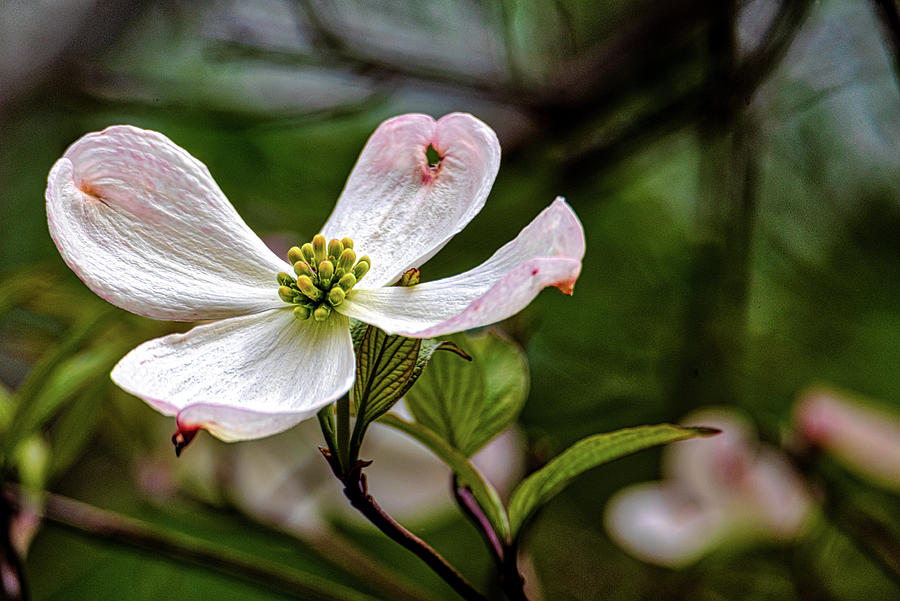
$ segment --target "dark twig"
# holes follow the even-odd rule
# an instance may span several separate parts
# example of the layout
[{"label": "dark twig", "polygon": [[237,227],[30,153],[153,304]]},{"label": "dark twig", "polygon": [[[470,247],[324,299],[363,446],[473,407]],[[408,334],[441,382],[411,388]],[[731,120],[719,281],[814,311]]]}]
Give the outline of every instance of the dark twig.
[{"label": "dark twig", "polygon": [[[604,134],[588,142],[571,144],[572,149],[565,151],[563,156],[569,175],[576,175],[581,172],[595,172],[598,167],[639,147],[647,141],[709,118],[712,113],[720,119],[732,119],[732,113],[742,111],[759,87],[780,63],[799,29],[805,21],[812,7],[812,0],[784,0],[762,40],[750,54],[723,72],[721,62],[726,58],[734,58],[734,52],[724,48],[724,54],[718,57],[720,63],[701,84],[688,88],[660,105],[654,106],[637,115],[624,126],[609,126]],[[616,103],[609,103],[610,107],[618,107]],[[716,110],[711,112],[711,101]]]},{"label": "dark twig", "polygon": [[503,565],[500,572],[500,582],[503,590],[511,601],[528,601],[527,597],[524,591],[524,579],[519,572],[517,558],[517,546],[514,541],[513,545],[507,548]]},{"label": "dark twig", "polygon": [[845,534],[861,552],[869,558],[890,579],[900,585],[900,543],[891,533],[891,529],[879,519],[851,500],[852,494],[824,469],[816,469],[813,477],[824,493],[824,509],[832,524]]},{"label": "dark twig", "polygon": [[525,92],[495,80],[475,78],[463,72],[426,65],[413,61],[396,62],[379,58],[362,52],[346,41],[337,28],[320,15],[312,3],[307,0],[297,0],[297,8],[307,33],[315,45],[327,56],[353,68],[357,73],[376,78],[382,81],[393,79],[415,80],[467,89],[482,96],[499,99],[514,97]]},{"label": "dark twig", "polygon": [[785,448],[787,455],[796,469],[808,479],[819,491],[823,500],[823,508],[830,524],[845,535],[857,549],[879,567],[889,579],[900,584],[900,543],[892,533],[892,529],[854,500],[851,487],[866,487],[863,483],[848,472],[842,470],[841,475],[836,474],[834,465],[826,460],[820,448],[802,443]]},{"label": "dark twig", "polygon": [[29,595],[27,584],[22,563],[17,551],[13,545],[11,538],[13,521],[17,513],[17,508],[7,500],[5,496],[0,496],[0,535],[0,598],[4,601],[28,601]]},{"label": "dark twig", "polygon": [[[185,561],[233,577],[240,578],[304,601],[377,601],[376,598],[329,580],[310,574],[298,572],[213,543],[175,532],[160,530],[142,521],[56,494],[45,493],[42,518],[76,532],[100,539],[152,552],[177,561]],[[21,504],[21,497],[13,488],[2,492],[2,501],[15,509]]]},{"label": "dark twig", "polygon": [[339,464],[325,448],[320,450],[345,487],[343,492],[351,504],[355,508],[383,533],[420,558],[424,562],[463,598],[469,601],[486,601],[488,600],[434,549],[424,541],[409,531],[384,512],[368,492],[366,478],[362,470],[372,462],[358,461],[344,474],[339,474]]}]

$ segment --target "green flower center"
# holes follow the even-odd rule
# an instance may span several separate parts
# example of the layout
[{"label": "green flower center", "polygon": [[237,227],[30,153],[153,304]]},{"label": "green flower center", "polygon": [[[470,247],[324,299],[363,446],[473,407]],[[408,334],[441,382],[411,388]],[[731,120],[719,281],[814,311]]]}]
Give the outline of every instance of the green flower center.
[{"label": "green flower center", "polygon": [[323,235],[316,235],[311,242],[298,247],[292,247],[288,252],[288,260],[293,266],[298,278],[283,272],[278,274],[279,296],[286,302],[295,306],[293,310],[295,318],[307,319],[311,316],[318,321],[326,321],[334,308],[339,306],[351,292],[352,288],[370,269],[370,260],[366,255],[357,260],[353,247],[353,242],[350,238],[334,239],[327,243]]}]

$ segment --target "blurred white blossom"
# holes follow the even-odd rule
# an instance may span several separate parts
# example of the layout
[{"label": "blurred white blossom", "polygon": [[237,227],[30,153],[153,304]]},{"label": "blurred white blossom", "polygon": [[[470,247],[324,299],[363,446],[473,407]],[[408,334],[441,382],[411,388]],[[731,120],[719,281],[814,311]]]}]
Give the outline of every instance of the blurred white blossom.
[{"label": "blurred white blossom", "polygon": [[661,565],[676,567],[691,563],[722,543],[747,539],[789,540],[801,533],[810,516],[812,500],[805,484],[782,454],[758,442],[751,424],[735,413],[723,410],[706,410],[691,415],[682,422],[686,425],[701,425],[719,428],[723,432],[715,437],[673,443],[663,451],[663,481],[638,484],[619,491],[611,500],[606,510],[605,521],[610,535],[630,553],[643,560]]}]

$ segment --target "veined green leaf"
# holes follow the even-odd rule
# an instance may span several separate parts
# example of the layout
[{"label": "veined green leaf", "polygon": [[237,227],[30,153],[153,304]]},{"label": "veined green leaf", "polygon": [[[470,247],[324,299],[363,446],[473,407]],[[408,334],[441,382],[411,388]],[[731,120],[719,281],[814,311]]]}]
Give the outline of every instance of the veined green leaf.
[{"label": "veined green leaf", "polygon": [[362,443],[362,439],[369,424],[388,411],[403,395],[407,393],[420,376],[436,350],[446,349],[467,358],[469,357],[452,343],[444,341],[415,339],[396,335],[389,335],[372,326],[361,327],[355,324],[351,329],[354,340],[357,367],[356,378],[351,394],[357,419],[351,443],[351,457],[355,455]]},{"label": "veined green leaf", "polygon": [[718,430],[699,427],[684,427],[668,424],[659,424],[636,427],[590,436],[575,443],[552,460],[545,466],[521,482],[512,493],[509,506],[510,529],[514,539],[519,536],[524,525],[532,515],[565,487],[575,477],[592,468],[638,451],[659,445],[700,436],[716,434]]},{"label": "veined green leaf", "polygon": [[357,372],[352,394],[358,420],[368,424],[389,409],[400,397],[407,382],[412,376],[416,366],[416,361],[421,345],[421,340],[399,336],[391,336],[376,328],[369,326],[362,336],[356,349]]},{"label": "veined green leaf", "polygon": [[484,512],[494,530],[502,540],[508,540],[510,535],[509,522],[499,494],[488,482],[483,479],[477,470],[462,453],[452,447],[436,433],[421,424],[406,421],[392,414],[385,414],[380,418],[379,423],[386,424],[407,434],[425,446],[446,463],[456,475],[461,486],[468,486],[479,505]]},{"label": "veined green leaf", "polygon": [[479,424],[479,419],[484,409],[484,377],[477,358],[472,364],[456,361],[451,357],[435,358],[427,372],[421,377],[417,386],[406,395],[406,402],[416,421],[438,434],[453,447],[465,453],[466,444]]},{"label": "veined green leaf", "polygon": [[473,364],[462,363],[445,357],[435,359],[416,387],[406,395],[407,404],[418,422],[433,430],[466,456],[470,456],[511,424],[516,418],[527,398],[529,383],[527,360],[518,346],[495,331],[477,336],[459,335],[450,339],[472,354]]}]

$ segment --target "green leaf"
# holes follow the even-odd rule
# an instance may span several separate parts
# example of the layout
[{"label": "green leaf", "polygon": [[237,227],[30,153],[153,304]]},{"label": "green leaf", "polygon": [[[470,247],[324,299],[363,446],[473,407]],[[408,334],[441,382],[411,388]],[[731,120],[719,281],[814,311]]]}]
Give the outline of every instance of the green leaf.
[{"label": "green leaf", "polygon": [[44,385],[27,406],[20,407],[15,422],[16,426],[26,432],[34,432],[57,413],[63,406],[86,387],[98,381],[107,381],[109,372],[116,361],[122,356],[122,351],[115,347],[102,347],[84,351],[64,361],[50,374]]},{"label": "green leaf", "polygon": [[682,427],[669,424],[658,424],[624,429],[608,433],[594,435],[578,441],[553,459],[545,466],[521,482],[512,493],[509,506],[510,527],[513,538],[518,538],[522,528],[531,516],[557,494],[575,477],[592,468],[641,450],[662,444],[718,433],[718,430],[699,427]]},{"label": "green leaf", "polygon": [[[116,312],[109,310],[82,320],[70,328],[57,345],[38,360],[20,387],[16,390],[13,400],[15,411],[3,442],[3,456],[7,456],[19,441],[29,437],[53,411],[56,405],[70,399],[69,390],[74,391],[73,386],[86,384],[88,380],[95,377],[105,361],[108,368],[114,358],[113,350],[109,348],[91,351],[83,358],[71,358],[73,354],[102,328]],[[50,391],[44,392],[49,385]]]},{"label": "green leaf", "polygon": [[78,394],[55,421],[49,432],[50,447],[52,452],[50,470],[50,479],[61,476],[79,457],[93,436],[102,414],[101,407],[108,400],[111,381],[105,377],[92,383],[82,392]]},{"label": "green leaf", "polygon": [[498,493],[488,482],[483,479],[477,470],[461,452],[451,446],[438,434],[421,424],[406,421],[392,414],[386,414],[381,417],[379,422],[404,432],[424,445],[449,466],[456,475],[461,486],[468,486],[497,534],[504,541],[509,539],[510,531],[508,518]]},{"label": "green leaf", "polygon": [[14,410],[13,393],[0,381],[0,438],[4,437],[8,426],[12,419]]},{"label": "green leaf", "polygon": [[13,455],[13,460],[18,478],[23,489],[35,492],[45,490],[47,483],[51,455],[49,446],[41,435],[33,435],[22,441],[16,446]]},{"label": "green leaf", "polygon": [[452,341],[432,339],[422,339],[418,355],[417,354],[416,364],[410,377],[400,392],[400,398],[408,393],[421,376],[425,368],[431,360],[435,352],[439,350],[444,350],[454,354],[458,357],[471,361],[472,357]]},{"label": "green leaf", "polygon": [[[39,599],[89,600],[106,598],[109,590],[127,591],[121,599],[209,599],[226,600],[383,601],[383,597],[366,592],[366,583],[317,556],[316,552],[280,533],[242,524],[232,516],[216,515],[211,509],[198,513],[195,506],[186,518],[179,510],[145,511],[146,520],[115,512],[72,499],[51,494],[46,496],[44,524],[29,553],[29,566],[36,565],[35,573],[42,575],[32,583]],[[191,583],[185,594],[183,582]]]},{"label": "green leaf", "polygon": [[29,270],[12,274],[0,281],[0,318],[14,307],[27,300],[32,296],[46,290],[47,274],[34,270]]},{"label": "green leaf", "polygon": [[441,436],[455,448],[470,456],[510,425],[517,417],[527,399],[529,380],[527,359],[517,345],[494,330],[479,336],[459,335],[451,339],[470,352],[473,358],[472,364],[463,363],[448,357],[436,358],[417,386],[406,395],[406,401],[416,420]]},{"label": "green leaf", "polygon": [[413,376],[422,340],[393,335],[388,335],[377,328],[369,326],[365,331],[356,349],[357,372],[352,394],[358,421],[368,424],[389,409],[400,397],[409,379]]},{"label": "green leaf", "polygon": [[477,427],[484,408],[484,382],[482,371],[477,364],[462,363],[448,356],[434,360],[431,367],[420,379],[418,385],[406,395],[406,402],[416,421],[438,434],[453,447],[462,451],[466,443]]},{"label": "green leaf", "polygon": [[415,339],[397,335],[390,335],[372,326],[363,327],[354,324],[351,328],[355,346],[357,370],[355,383],[351,393],[357,419],[351,443],[350,456],[355,459],[368,425],[386,412],[407,393],[420,376],[436,350],[448,350],[467,358],[466,354],[453,343],[445,341]]}]

